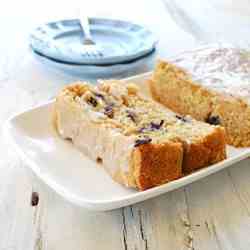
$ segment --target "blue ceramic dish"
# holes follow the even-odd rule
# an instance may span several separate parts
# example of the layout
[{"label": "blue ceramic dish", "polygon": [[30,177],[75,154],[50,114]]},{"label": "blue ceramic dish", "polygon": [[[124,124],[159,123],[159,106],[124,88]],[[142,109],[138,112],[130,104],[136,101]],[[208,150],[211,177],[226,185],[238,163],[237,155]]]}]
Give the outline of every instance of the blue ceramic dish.
[{"label": "blue ceramic dish", "polygon": [[58,71],[78,78],[79,79],[96,79],[100,78],[102,79],[114,77],[117,78],[122,78],[134,75],[152,70],[155,63],[156,57],[156,53],[152,52],[141,58],[133,60],[128,63],[122,63],[107,65],[85,65],[77,64],[63,63],[59,61],[51,59],[35,52],[33,52],[34,57],[40,62],[47,68],[58,70]]},{"label": "blue ceramic dish", "polygon": [[42,55],[65,63],[99,65],[122,63],[136,59],[150,53],[155,47],[157,40],[151,32],[145,28],[139,25],[124,21],[96,18],[90,18],[90,27],[93,38],[97,45],[101,50],[103,56],[97,57],[89,57],[81,51],[84,33],[82,31],[78,20],[63,20],[46,24],[35,29],[30,36],[30,42],[32,49]]}]

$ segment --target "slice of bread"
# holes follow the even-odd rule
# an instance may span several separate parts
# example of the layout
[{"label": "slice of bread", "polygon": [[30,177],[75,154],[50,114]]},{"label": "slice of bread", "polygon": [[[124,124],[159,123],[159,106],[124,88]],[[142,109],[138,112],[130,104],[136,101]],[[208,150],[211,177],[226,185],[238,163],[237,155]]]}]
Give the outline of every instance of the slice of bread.
[{"label": "slice of bread", "polygon": [[129,187],[133,187],[143,190],[180,178],[182,175],[216,162],[225,159],[226,155],[225,148],[225,134],[223,128],[196,121],[190,117],[179,116],[156,103],[139,95],[137,87],[132,84],[128,84],[118,81],[105,81],[95,87],[85,83],[77,83],[67,87],[57,96],[54,108],[54,122],[59,135],[63,138],[72,140],[73,144],[84,153],[101,164],[114,180]]},{"label": "slice of bread", "polygon": [[227,143],[237,147],[244,146],[242,147],[250,146],[250,55],[248,51],[227,45],[213,45],[187,52],[181,54],[169,62],[160,61],[155,68],[152,79],[149,84],[153,98],[167,107],[183,115],[190,115],[196,119],[225,127],[227,135]]}]

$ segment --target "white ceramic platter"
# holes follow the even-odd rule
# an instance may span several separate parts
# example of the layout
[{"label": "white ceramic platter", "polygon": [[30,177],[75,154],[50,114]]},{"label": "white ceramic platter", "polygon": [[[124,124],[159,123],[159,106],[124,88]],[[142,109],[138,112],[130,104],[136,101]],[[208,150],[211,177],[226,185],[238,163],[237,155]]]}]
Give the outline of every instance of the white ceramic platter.
[{"label": "white ceramic platter", "polygon": [[[90,160],[74,148],[71,143],[60,139],[55,132],[51,124],[51,111],[52,103],[48,103],[41,106],[33,108],[10,119],[4,127],[6,136],[29,167],[33,170],[35,174],[55,191],[67,200],[77,205],[94,210],[109,210],[133,204],[162,194],[186,185],[225,168],[241,160],[250,156],[250,148],[237,149],[232,147],[227,147],[228,158],[223,161],[184,177],[161,186],[141,192],[131,189],[126,188],[116,183],[106,174],[102,168],[93,161]],[[132,81],[140,86],[147,95],[147,88],[144,80],[149,78],[151,73],[148,73],[130,78],[125,80]]]}]

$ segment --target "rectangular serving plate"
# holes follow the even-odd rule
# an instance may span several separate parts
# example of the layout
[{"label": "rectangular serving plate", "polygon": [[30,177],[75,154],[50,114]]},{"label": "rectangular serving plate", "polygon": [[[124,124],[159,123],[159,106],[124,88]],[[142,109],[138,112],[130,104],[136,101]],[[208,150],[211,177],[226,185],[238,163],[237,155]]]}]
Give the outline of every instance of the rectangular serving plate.
[{"label": "rectangular serving plate", "polygon": [[[73,147],[71,143],[58,137],[53,128],[51,120],[51,110],[53,102],[34,108],[17,115],[8,120],[4,127],[5,134],[8,140],[12,144],[23,159],[36,175],[56,192],[67,200],[75,204],[89,209],[102,211],[109,210],[133,204],[159,195],[186,185],[223,169],[237,162],[250,156],[250,148],[235,148],[227,145],[227,159],[174,181],[168,183],[145,191],[139,191],[124,187],[112,180],[99,164],[89,159]],[[152,73],[151,72],[144,74],[135,76],[124,80],[137,84],[145,95],[149,97],[149,94],[146,82],[150,77]]]}]

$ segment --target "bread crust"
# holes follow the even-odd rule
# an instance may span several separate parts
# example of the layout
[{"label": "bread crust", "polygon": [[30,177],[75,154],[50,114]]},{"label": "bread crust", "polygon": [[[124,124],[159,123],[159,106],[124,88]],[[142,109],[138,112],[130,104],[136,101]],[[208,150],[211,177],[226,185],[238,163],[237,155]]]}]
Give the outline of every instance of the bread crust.
[{"label": "bread crust", "polygon": [[145,190],[168,182],[180,178],[182,175],[182,161],[183,149],[181,143],[171,143],[159,144],[148,144],[142,145],[136,148],[133,153],[134,174],[137,186],[141,190]]},{"label": "bread crust", "polygon": [[238,147],[246,147],[250,146],[250,106],[242,99],[221,94],[206,88],[193,81],[187,72],[170,63],[166,62],[160,61],[155,69],[152,80],[149,81],[149,85],[151,92],[153,98],[167,107],[178,113],[185,115],[189,114],[194,118],[201,121],[207,121],[211,117],[219,117],[220,125],[224,127],[227,135],[226,139],[228,144]]},{"label": "bread crust", "polygon": [[183,172],[184,174],[188,174],[196,170],[206,167],[210,165],[218,162],[226,158],[226,151],[225,147],[226,141],[225,132],[223,128],[217,126],[212,133],[205,137],[200,141],[188,145],[184,144]]}]

